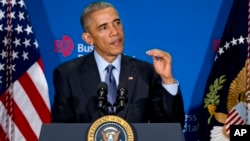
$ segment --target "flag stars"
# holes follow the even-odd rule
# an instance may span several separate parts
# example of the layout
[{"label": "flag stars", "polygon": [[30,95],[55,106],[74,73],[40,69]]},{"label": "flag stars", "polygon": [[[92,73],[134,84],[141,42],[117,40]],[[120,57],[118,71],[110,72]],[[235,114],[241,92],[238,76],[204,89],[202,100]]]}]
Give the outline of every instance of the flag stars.
[{"label": "flag stars", "polygon": [[24,12],[20,12],[20,10],[18,15],[20,22],[23,18],[23,21],[25,19],[24,16]]},{"label": "flag stars", "polygon": [[3,8],[6,4],[7,6],[7,0],[1,0],[0,3],[2,3]]},{"label": "flag stars", "polygon": [[15,29],[19,35],[20,32],[23,32],[22,27],[22,26],[18,24],[16,28]]},{"label": "flag stars", "polygon": [[218,51],[218,52],[220,55],[224,53],[223,48],[221,46]]},{"label": "flag stars", "polygon": [[28,52],[24,52],[24,50],[22,56],[24,61],[29,59],[28,56]]},{"label": "flag stars", "polygon": [[8,42],[8,40],[6,36],[2,42],[3,44],[4,42],[4,46],[7,46]]},{"label": "flag stars", "polygon": [[23,6],[25,6],[25,4],[23,0],[20,0],[18,3],[22,9]]},{"label": "flag stars", "polygon": [[26,29],[25,30],[27,33],[28,36],[30,33],[33,33],[32,28],[32,26],[27,25]]},{"label": "flag stars", "polygon": [[[225,50],[223,50],[224,47],[225,48],[227,51],[230,47],[235,46],[239,44],[243,44],[246,43],[244,40],[248,41],[246,42],[249,43],[250,43],[250,39],[247,37],[244,38],[242,35],[237,39],[237,37],[235,40],[234,36],[231,41],[228,42],[226,41],[224,46],[223,47],[222,49],[221,47],[219,48],[215,58],[215,62],[217,60],[219,56],[225,53]],[[237,42],[238,40],[238,44]]]},{"label": "flag stars", "polygon": [[237,38],[236,40],[233,36],[232,42],[231,40],[232,46],[237,45]]},{"label": "flag stars", "polygon": [[230,46],[230,43],[226,42],[224,46],[224,49],[225,47],[227,51]]},{"label": "flag stars", "polygon": [[2,58],[3,59],[7,57],[7,52],[5,50],[2,50],[1,54],[0,52],[0,55]]},{"label": "flag stars", "polygon": [[10,64],[12,65],[9,65],[5,68],[9,71],[10,69],[12,71],[16,71],[15,66],[17,65],[14,64]]},{"label": "flag stars", "polygon": [[11,0],[12,7],[14,7],[16,4],[16,0]]},{"label": "flag stars", "polygon": [[15,44],[15,47],[20,46],[21,46],[20,39],[14,38],[16,39],[12,42]]},{"label": "flag stars", "polygon": [[11,12],[10,15],[8,13],[7,17],[9,17],[13,19],[15,19],[15,12]]},{"label": "flag stars", "polygon": [[0,63],[0,71],[4,70],[4,68],[5,64]]},{"label": "flag stars", "polygon": [[17,65],[13,64],[10,66],[9,65],[9,69],[13,70],[11,71],[16,71],[15,66]]},{"label": "flag stars", "polygon": [[237,40],[239,40],[239,44],[243,44],[244,43],[244,39],[241,35],[240,38]]},{"label": "flag stars", "polygon": [[0,20],[1,20],[6,17],[4,15],[5,13],[5,12],[1,10],[0,11]]},{"label": "flag stars", "polygon": [[35,45],[36,49],[39,47],[37,40],[34,41],[36,42],[32,43]]},{"label": "flag stars", "polygon": [[25,38],[25,41],[23,43],[27,49],[28,46],[32,46],[30,44],[30,39]]},{"label": "flag stars", "polygon": [[7,30],[8,32],[12,32],[12,26],[14,25],[9,25],[4,29]]},{"label": "flag stars", "polygon": [[15,67],[17,66],[15,64],[11,64],[11,65],[6,66],[7,71],[11,70],[12,71],[16,71]]},{"label": "flag stars", "polygon": [[12,57],[14,61],[17,57],[18,60],[19,56],[18,58],[18,52],[15,52],[13,49],[12,56]]}]

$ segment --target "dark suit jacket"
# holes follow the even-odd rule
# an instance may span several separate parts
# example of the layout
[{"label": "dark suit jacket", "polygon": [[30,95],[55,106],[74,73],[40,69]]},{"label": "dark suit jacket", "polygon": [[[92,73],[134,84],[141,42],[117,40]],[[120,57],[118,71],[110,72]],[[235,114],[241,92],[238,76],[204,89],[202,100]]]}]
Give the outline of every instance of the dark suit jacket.
[{"label": "dark suit jacket", "polygon": [[[184,108],[181,93],[179,88],[177,96],[173,96],[161,86],[161,80],[154,70],[152,64],[133,58],[123,55],[122,56],[121,63],[120,82],[125,82],[127,86],[128,92],[127,96],[128,98],[128,102],[123,110],[118,113],[117,115],[123,118],[128,122],[132,123],[153,122],[180,122],[183,126],[184,120]],[[52,107],[52,122],[76,122],[85,123],[92,122],[102,116],[104,114],[97,109],[97,86],[100,81],[100,78],[93,52],[88,55],[66,62],[55,68],[53,80],[55,89],[54,103]]]}]

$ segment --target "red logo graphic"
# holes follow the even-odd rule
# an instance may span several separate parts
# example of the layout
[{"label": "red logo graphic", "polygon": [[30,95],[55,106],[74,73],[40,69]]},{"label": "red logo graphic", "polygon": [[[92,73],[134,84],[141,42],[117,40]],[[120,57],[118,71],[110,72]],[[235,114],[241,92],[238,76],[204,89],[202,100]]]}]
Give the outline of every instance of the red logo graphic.
[{"label": "red logo graphic", "polygon": [[54,52],[61,53],[62,53],[63,56],[66,57],[70,55],[74,49],[74,44],[73,40],[68,36],[64,35],[62,36],[62,40],[55,40],[54,43]]},{"label": "red logo graphic", "polygon": [[213,51],[216,53],[219,47],[220,43],[221,40],[219,39],[214,39],[213,42]]}]

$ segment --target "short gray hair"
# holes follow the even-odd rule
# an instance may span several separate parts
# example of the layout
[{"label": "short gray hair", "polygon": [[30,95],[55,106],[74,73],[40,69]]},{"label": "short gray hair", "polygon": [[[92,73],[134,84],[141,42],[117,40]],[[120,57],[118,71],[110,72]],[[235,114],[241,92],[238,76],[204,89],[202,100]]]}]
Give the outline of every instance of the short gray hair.
[{"label": "short gray hair", "polygon": [[[81,14],[80,20],[82,28],[84,28],[82,29],[86,31],[88,30],[88,26],[87,22],[91,14],[96,11],[107,8],[111,7],[115,9],[117,11],[115,7],[111,4],[106,2],[100,1],[96,2],[94,2],[90,4],[85,8]],[[117,13],[118,15],[118,12]]]}]

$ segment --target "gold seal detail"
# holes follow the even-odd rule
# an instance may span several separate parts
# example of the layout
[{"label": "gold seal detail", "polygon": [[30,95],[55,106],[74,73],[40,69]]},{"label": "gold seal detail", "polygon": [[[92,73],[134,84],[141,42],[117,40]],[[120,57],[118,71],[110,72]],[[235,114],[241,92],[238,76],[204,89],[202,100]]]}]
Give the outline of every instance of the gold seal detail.
[{"label": "gold seal detail", "polygon": [[122,118],[114,115],[106,115],[108,116],[104,116],[96,120],[96,121],[92,123],[88,131],[87,140],[88,141],[110,141],[108,140],[117,141],[134,141],[134,133],[129,123]]}]

